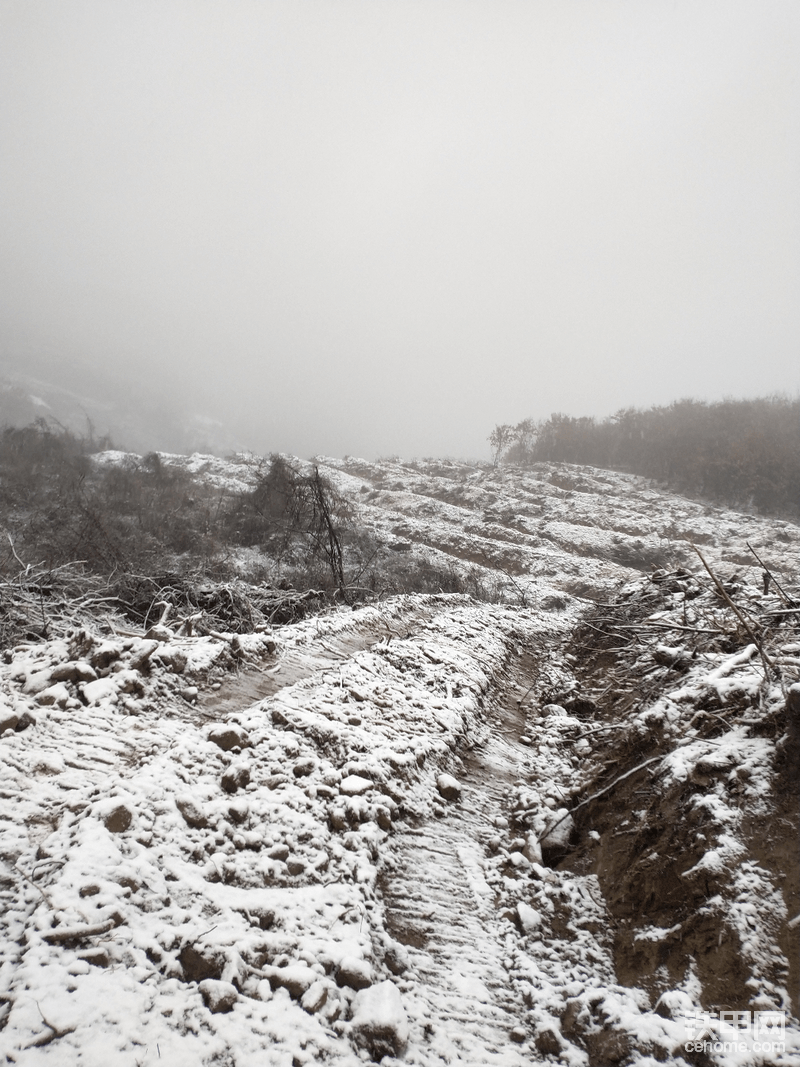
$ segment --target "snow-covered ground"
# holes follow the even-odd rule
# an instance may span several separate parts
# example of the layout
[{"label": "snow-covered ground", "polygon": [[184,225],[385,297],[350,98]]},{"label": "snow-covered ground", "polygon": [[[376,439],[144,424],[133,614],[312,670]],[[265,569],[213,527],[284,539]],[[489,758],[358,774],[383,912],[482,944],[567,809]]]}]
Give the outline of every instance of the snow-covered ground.
[{"label": "snow-covered ground", "polygon": [[[187,637],[163,625],[139,634],[114,615],[51,640],[6,650],[0,669],[0,1047],[10,1064],[39,1065],[353,1064],[382,1057],[383,1064],[799,1063],[797,783],[800,764],[800,618],[800,530],[795,526],[688,502],[630,476],[553,464],[530,470],[324,459],[319,467],[352,499],[383,551],[477,569],[502,602],[482,603],[457,595],[402,595],[258,634]],[[700,1011],[786,1012],[785,1051],[762,1052],[750,1038],[713,1050],[720,1018],[708,1018],[707,1051],[694,1051],[691,1022]],[[253,462],[162,456],[233,490],[247,483]],[[748,633],[686,542],[696,543],[753,632]],[[777,578],[766,592],[749,542]]]}]

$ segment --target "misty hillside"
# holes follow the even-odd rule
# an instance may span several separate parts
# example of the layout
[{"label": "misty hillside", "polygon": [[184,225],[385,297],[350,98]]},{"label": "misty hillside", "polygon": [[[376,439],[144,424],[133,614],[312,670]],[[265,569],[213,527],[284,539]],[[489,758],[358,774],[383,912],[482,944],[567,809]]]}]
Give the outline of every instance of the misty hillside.
[{"label": "misty hillside", "polygon": [[798,787],[800,772],[800,526],[669,495],[640,476],[550,460],[524,467],[385,460],[89,452],[78,438],[40,430],[6,430],[0,442],[6,539],[2,567],[0,695],[0,1047],[10,1063],[108,1065],[418,1064],[727,1065],[797,1064],[800,1054]]},{"label": "misty hillside", "polygon": [[627,408],[606,419],[555,414],[538,423],[530,417],[513,426],[508,424],[496,426],[489,438],[496,458],[524,465],[551,460],[622,470],[655,479],[674,491],[716,502],[794,518],[800,517],[800,399],[777,396],[707,402],[688,399],[646,409]]},{"label": "misty hillside", "polygon": [[[148,377],[132,382],[127,368],[127,379],[101,366],[77,371],[73,361],[65,360],[36,368],[36,362],[18,358],[0,365],[0,426],[24,428],[40,419],[52,428],[63,428],[79,436],[89,436],[95,441],[125,441],[128,447],[146,452],[157,448],[189,453],[195,450],[220,454],[243,447],[243,443],[221,420],[206,413],[199,407],[193,410],[186,396],[173,392],[171,396],[160,385],[158,378]],[[34,369],[25,372],[20,369],[26,362],[34,364]]]}]

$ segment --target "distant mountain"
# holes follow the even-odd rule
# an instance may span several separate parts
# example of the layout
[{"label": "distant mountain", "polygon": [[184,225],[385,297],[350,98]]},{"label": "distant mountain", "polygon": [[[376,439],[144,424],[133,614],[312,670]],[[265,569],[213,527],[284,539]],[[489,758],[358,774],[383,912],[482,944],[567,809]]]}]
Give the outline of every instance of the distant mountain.
[{"label": "distant mountain", "polygon": [[205,413],[180,406],[146,386],[116,383],[100,371],[97,375],[96,389],[78,373],[72,389],[55,378],[35,376],[0,364],[0,426],[23,426],[40,419],[65,427],[78,434],[98,439],[108,438],[117,446],[143,452],[154,450],[184,453],[198,451],[223,455],[244,447],[232,430],[221,421]]}]

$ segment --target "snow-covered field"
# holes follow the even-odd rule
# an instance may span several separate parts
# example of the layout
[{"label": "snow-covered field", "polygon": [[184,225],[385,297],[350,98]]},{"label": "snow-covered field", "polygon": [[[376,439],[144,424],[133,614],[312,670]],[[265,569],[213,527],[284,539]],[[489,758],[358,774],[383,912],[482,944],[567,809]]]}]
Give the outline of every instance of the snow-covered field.
[{"label": "snow-covered field", "polygon": [[[798,1064],[798,785],[800,766],[800,528],[789,523],[739,514],[672,497],[631,476],[552,464],[527,471],[448,464],[322,460],[319,468],[358,505],[359,518],[386,553],[442,562],[478,575],[497,603],[456,595],[400,595],[259,634],[188,637],[162,624],[143,634],[112,614],[48,641],[6,649],[0,671],[0,1045],[8,1063],[30,1065],[354,1064],[382,1057],[383,1064]],[[223,487],[247,484],[249,463],[164,456]],[[784,1051],[740,1026],[785,1011]],[[705,1052],[694,1049],[696,1012],[710,1012]],[[688,542],[695,543],[725,588],[719,591]],[[725,1032],[726,1012],[739,1012],[737,1040]],[[749,543],[774,575],[768,590]]]}]

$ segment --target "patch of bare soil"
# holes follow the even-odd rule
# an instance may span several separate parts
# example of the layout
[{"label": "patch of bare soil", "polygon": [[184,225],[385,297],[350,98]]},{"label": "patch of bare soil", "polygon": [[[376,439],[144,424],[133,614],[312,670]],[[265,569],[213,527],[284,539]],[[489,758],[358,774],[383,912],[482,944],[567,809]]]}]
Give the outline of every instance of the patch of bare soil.
[{"label": "patch of bare soil", "polygon": [[[662,993],[696,980],[701,985],[703,1006],[739,1008],[758,1002],[764,991],[787,991],[794,1015],[800,1007],[800,948],[797,925],[789,922],[800,913],[798,820],[800,745],[787,742],[787,711],[780,697],[780,672],[774,675],[771,698],[767,679],[751,687],[730,685],[726,696],[701,684],[680,686],[705,658],[712,662],[746,651],[750,637],[725,616],[725,604],[703,592],[688,574],[680,571],[665,581],[651,583],[615,603],[598,606],[576,633],[571,647],[578,686],[564,703],[586,721],[598,767],[594,780],[573,797],[575,828],[572,849],[557,865],[563,870],[597,877],[612,923],[614,966],[620,983],[645,988],[654,1004]],[[755,748],[766,762],[757,796],[748,787],[755,773],[746,760],[736,763],[737,752]],[[643,731],[640,714],[662,698],[674,721],[665,730],[663,717]],[[684,774],[670,773],[662,759],[685,744],[693,754]],[[675,590],[685,592],[683,618],[652,622],[661,609],[673,607]],[[696,609],[688,619],[684,609],[693,600]],[[717,846],[725,837],[728,852]]]}]

